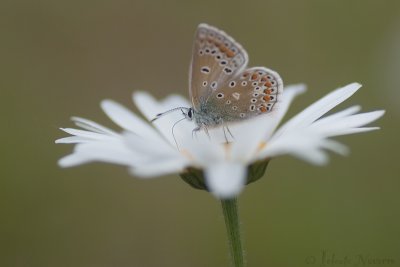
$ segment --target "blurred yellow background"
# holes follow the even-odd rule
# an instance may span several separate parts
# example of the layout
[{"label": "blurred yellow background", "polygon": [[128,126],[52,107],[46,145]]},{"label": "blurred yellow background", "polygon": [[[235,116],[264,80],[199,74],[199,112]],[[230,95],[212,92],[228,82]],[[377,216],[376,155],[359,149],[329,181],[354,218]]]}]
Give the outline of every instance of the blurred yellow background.
[{"label": "blurred yellow background", "polygon": [[384,108],[388,113],[374,125],[382,126],[382,131],[338,138],[352,149],[349,157],[332,156],[328,167],[315,167],[289,157],[280,158],[272,161],[264,178],[249,186],[239,198],[248,266],[317,266],[324,252],[339,258],[357,256],[394,259],[394,264],[384,266],[400,266],[399,155],[400,81],[400,2],[364,0],[312,1],[74,1],[27,0],[15,1],[2,0],[0,4],[0,93],[1,105],[0,266],[117,267],[140,266],[227,266],[228,258],[225,230],[219,204],[211,195],[191,188],[176,176],[147,180],[133,179],[123,167],[96,163],[72,169],[60,169],[56,163],[59,158],[72,151],[72,146],[54,144],[55,139],[65,136],[58,128],[72,126],[69,116],[82,116],[117,129],[100,110],[99,103],[104,98],[114,99],[135,110],[130,98],[133,90],[146,90],[159,98],[175,93],[188,95],[188,69],[194,32],[199,23],[206,22],[225,30],[244,46],[249,53],[251,66],[265,65],[278,71],[286,84],[305,83],[309,86],[308,92],[296,100],[290,112],[289,117],[335,88],[356,81],[363,84],[363,88],[340,108],[361,103],[365,111]]}]

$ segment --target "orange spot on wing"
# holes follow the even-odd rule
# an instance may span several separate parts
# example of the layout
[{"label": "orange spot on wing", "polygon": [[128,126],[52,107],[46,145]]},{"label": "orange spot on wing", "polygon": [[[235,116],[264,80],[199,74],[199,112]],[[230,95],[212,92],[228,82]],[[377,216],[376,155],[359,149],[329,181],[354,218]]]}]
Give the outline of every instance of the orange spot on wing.
[{"label": "orange spot on wing", "polygon": [[251,77],[251,80],[256,80],[258,78],[258,74],[257,73],[253,73]]},{"label": "orange spot on wing", "polygon": [[261,112],[267,112],[267,108],[265,106],[261,106],[260,109]]},{"label": "orange spot on wing", "polygon": [[269,80],[266,78],[268,77],[264,76],[261,78],[261,82],[265,82]]},{"label": "orange spot on wing", "polygon": [[222,45],[221,44],[220,51],[224,53],[229,49],[225,46],[223,45]]},{"label": "orange spot on wing", "polygon": [[267,102],[270,101],[271,97],[270,99],[270,96],[267,95],[263,97],[263,100]]},{"label": "orange spot on wing", "polygon": [[226,55],[231,58],[232,57],[236,54],[231,50],[229,48],[226,52]]},{"label": "orange spot on wing", "polygon": [[263,93],[264,91],[264,93],[269,95],[270,93],[271,95],[271,90],[269,89],[264,89]]},{"label": "orange spot on wing", "polygon": [[269,81],[265,83],[264,86],[269,87],[273,86],[272,85]]}]

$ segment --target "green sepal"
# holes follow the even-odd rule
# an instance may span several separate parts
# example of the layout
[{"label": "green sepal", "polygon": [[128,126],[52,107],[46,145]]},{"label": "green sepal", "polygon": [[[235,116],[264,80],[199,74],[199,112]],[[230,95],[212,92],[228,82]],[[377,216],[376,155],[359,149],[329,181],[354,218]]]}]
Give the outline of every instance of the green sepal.
[{"label": "green sepal", "polygon": [[[192,167],[188,167],[184,172],[180,173],[180,177],[187,183],[191,186],[196,189],[204,190],[208,191],[205,181],[204,174],[202,170]],[[254,182],[261,178],[264,174],[268,165],[269,160],[261,160],[263,161],[258,161],[252,164],[248,167],[248,171],[246,185]]]},{"label": "green sepal", "polygon": [[246,184],[249,184],[254,182],[260,179],[265,174],[269,161],[269,159],[265,160],[258,161],[252,164],[248,167],[247,182]]},{"label": "green sepal", "polygon": [[203,172],[202,170],[196,168],[190,167],[183,171],[185,172],[180,173],[180,177],[187,183],[191,186],[196,189],[204,190],[208,191],[206,186],[205,183]]}]

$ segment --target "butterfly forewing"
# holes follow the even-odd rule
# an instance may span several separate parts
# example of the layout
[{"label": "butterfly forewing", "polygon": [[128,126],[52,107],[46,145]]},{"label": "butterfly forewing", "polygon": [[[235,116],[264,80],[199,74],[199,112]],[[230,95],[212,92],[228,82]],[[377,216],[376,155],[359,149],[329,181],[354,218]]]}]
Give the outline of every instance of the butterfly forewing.
[{"label": "butterfly forewing", "polygon": [[244,70],[243,72],[239,73],[227,81],[226,85],[213,92],[205,104],[205,109],[218,112],[223,118],[223,122],[236,121],[253,117],[257,115],[266,113],[272,110],[276,102],[278,101],[283,90],[283,83],[278,73],[269,69],[262,67],[254,67]]},{"label": "butterfly forewing", "polygon": [[194,42],[192,60],[190,70],[190,95],[195,111],[199,109],[200,103],[206,103],[213,93],[226,86],[227,82],[231,80],[247,66],[248,58],[246,51],[232,38],[222,31],[214,27],[204,24],[200,24],[197,29]]}]

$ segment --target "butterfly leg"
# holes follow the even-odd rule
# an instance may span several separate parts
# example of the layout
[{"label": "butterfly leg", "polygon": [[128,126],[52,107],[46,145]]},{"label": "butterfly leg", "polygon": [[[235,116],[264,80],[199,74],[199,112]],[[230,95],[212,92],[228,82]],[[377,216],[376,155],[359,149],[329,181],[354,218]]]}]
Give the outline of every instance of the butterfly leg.
[{"label": "butterfly leg", "polygon": [[231,142],[229,141],[227,133],[229,133],[229,136],[230,134],[232,140],[234,140],[234,137],[228,126],[225,123],[222,127],[223,130],[226,143],[227,143]]},{"label": "butterfly leg", "polygon": [[197,134],[200,130],[202,128],[199,126],[195,128],[192,130],[192,138],[193,140],[196,136],[196,139],[198,139]]},{"label": "butterfly leg", "polygon": [[227,136],[227,132],[226,134],[227,130],[226,131],[227,128],[224,124],[222,127],[224,135],[225,141],[228,145],[229,141]]},{"label": "butterfly leg", "polygon": [[197,133],[201,131],[200,130],[204,129],[204,131],[210,140],[211,138],[211,137],[209,133],[208,128],[205,125],[199,126],[192,130],[192,138],[194,139],[195,136],[197,140]]},{"label": "butterfly leg", "polygon": [[226,126],[226,128],[228,132],[233,140],[235,139],[233,135],[228,126]]}]

